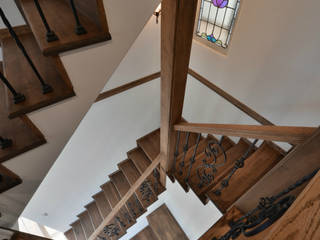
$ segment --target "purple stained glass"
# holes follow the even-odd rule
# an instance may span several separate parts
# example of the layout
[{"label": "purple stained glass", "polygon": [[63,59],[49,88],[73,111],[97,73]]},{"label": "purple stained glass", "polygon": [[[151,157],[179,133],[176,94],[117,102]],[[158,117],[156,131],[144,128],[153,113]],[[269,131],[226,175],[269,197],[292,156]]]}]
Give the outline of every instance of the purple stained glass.
[{"label": "purple stained glass", "polygon": [[229,1],[230,0],[212,0],[213,5],[219,8],[223,8],[226,7]]}]

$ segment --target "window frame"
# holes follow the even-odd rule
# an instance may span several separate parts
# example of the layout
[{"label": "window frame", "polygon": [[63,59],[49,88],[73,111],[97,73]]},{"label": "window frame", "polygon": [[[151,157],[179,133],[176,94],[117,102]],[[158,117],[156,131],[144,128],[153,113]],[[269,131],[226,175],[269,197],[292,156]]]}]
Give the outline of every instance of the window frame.
[{"label": "window frame", "polygon": [[200,11],[201,5],[203,0],[198,0],[196,15],[196,22],[194,27],[193,38],[196,41],[202,44],[225,56],[226,56],[230,48],[231,48],[233,36],[239,19],[240,17],[240,13],[243,3],[246,0],[240,0],[239,7],[238,9],[236,19],[235,17],[232,27],[231,25],[232,31],[230,37],[229,43],[227,48],[225,48],[221,47],[216,44],[209,41],[197,35],[197,31],[199,22]]}]

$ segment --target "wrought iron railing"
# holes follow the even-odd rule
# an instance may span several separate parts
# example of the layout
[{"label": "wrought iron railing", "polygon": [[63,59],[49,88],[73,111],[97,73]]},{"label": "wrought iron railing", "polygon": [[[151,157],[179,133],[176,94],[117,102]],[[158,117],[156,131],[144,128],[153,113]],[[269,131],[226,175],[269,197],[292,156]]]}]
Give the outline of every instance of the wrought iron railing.
[{"label": "wrought iron railing", "polygon": [[35,5],[38,11],[42,21],[45,27],[47,32],[46,35],[47,42],[51,42],[59,40],[59,39],[55,33],[50,27],[45,16],[38,0],[34,0]]},{"label": "wrought iron railing", "polygon": [[25,101],[25,96],[22,94],[16,91],[14,88],[3,74],[0,70],[0,78],[1,80],[4,84],[9,90],[13,96],[13,102],[16,104],[20,103]]},{"label": "wrought iron railing", "polygon": [[214,191],[214,193],[216,196],[220,196],[223,190],[229,186],[229,183],[233,175],[240,169],[245,167],[245,162],[249,156],[250,154],[254,149],[259,140],[257,139],[253,141],[248,149],[242,157],[235,162],[234,166],[226,178],[221,181],[221,183],[220,188]]},{"label": "wrought iron railing", "polygon": [[307,175],[300,179],[292,185],[275,195],[270,197],[265,197],[261,198],[256,208],[255,208],[244,215],[237,220],[230,223],[230,230],[222,236],[218,238],[213,236],[212,240],[226,240],[237,239],[240,235],[244,235],[246,237],[250,237],[258,234],[270,227],[274,223],[283,216],[296,199],[296,195],[290,195],[290,193],[299,187],[311,180],[317,173],[320,169],[316,169],[308,175]]},{"label": "wrought iron railing", "polygon": [[4,138],[0,136],[0,147],[1,149],[5,149],[11,147],[13,143],[11,139],[5,138]]},{"label": "wrought iron railing", "polygon": [[[46,34],[46,38],[48,42],[58,41],[59,39],[57,35],[55,33],[51,28],[44,13],[40,4],[38,0],[34,0],[35,5],[38,11],[44,26],[45,27],[47,32]],[[75,33],[78,35],[82,35],[87,33],[86,29],[85,29],[81,23],[79,16],[78,11],[74,2],[74,0],[70,0],[70,4],[71,10],[75,20]]]},{"label": "wrought iron railing", "polygon": [[[214,138],[209,138],[205,148],[204,148],[203,152],[199,152],[198,150],[201,139],[201,134],[197,134],[197,139],[195,145],[190,146],[190,132],[185,132],[185,140],[181,139],[182,132],[177,131],[177,138],[174,155],[174,166],[178,168],[175,170],[176,174],[182,176],[183,172],[187,172],[184,181],[188,186],[190,183],[191,172],[196,172],[197,178],[198,178],[197,185],[199,189],[200,189],[214,182],[216,174],[219,174],[219,169],[226,164],[228,160],[227,156],[226,151],[223,146],[223,142],[226,136],[223,136],[218,140]],[[254,149],[258,142],[258,139],[252,142],[245,153],[237,160],[235,161],[234,166],[230,171],[225,179],[222,180],[220,188],[217,189],[215,193],[218,197],[224,189],[227,188],[232,177],[237,171],[245,166],[245,161],[249,158],[250,154]],[[188,159],[186,159],[187,153],[193,146],[193,150],[192,156]],[[179,151],[179,147],[182,143],[183,140],[183,151],[181,154]],[[199,155],[203,155],[203,157],[196,160],[196,156],[201,156]],[[178,165],[177,160],[180,155],[181,159]],[[187,160],[190,164],[185,164]],[[198,164],[194,164],[198,161]],[[193,167],[196,165],[196,168]]]},{"label": "wrought iron railing", "polygon": [[[12,38],[15,40],[16,44],[23,54],[33,71],[36,75],[42,87],[42,91],[44,95],[53,91],[53,89],[49,84],[45,82],[34,63],[30,57],[28,53],[23,44],[16,33],[13,28],[2,9],[1,7],[0,10],[0,16],[4,24],[7,28]],[[17,93],[14,89],[9,83],[7,79],[1,73],[1,78],[2,82],[6,85],[14,96],[14,101],[16,104],[21,102],[24,101],[24,96],[21,94]]]}]

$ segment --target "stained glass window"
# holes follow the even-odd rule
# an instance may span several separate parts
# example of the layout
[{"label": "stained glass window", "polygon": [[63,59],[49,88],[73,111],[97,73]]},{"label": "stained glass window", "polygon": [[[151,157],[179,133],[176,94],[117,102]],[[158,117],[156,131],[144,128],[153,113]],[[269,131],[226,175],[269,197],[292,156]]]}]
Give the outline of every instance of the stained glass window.
[{"label": "stained glass window", "polygon": [[223,48],[227,48],[228,47],[232,31],[234,24],[239,8],[240,0],[201,0],[199,12],[198,17],[198,23],[196,31],[196,35],[206,40]]}]

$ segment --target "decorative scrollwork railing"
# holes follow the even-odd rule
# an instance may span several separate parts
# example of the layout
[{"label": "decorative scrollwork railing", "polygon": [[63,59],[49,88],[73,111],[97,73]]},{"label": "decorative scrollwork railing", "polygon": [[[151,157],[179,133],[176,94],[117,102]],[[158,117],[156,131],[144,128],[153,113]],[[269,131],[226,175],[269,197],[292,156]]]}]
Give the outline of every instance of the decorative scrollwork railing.
[{"label": "decorative scrollwork railing", "polygon": [[222,181],[220,186],[221,187],[214,191],[214,193],[216,196],[220,196],[223,190],[229,186],[229,183],[233,175],[240,169],[245,167],[245,162],[252,151],[255,147],[259,140],[257,139],[253,141],[248,149],[242,157],[236,161],[232,170],[231,170],[226,178],[222,180]]},{"label": "decorative scrollwork railing", "polygon": [[268,228],[280,218],[282,217],[296,199],[295,195],[288,195],[288,194],[313,178],[317,173],[320,169],[316,169],[316,170],[300,179],[292,185],[275,195],[274,196],[261,198],[256,208],[255,208],[244,215],[237,220],[229,224],[231,229],[226,233],[222,236],[218,238],[216,237],[212,238],[212,240],[227,240],[236,239],[242,234],[247,237],[251,237],[260,233]]},{"label": "decorative scrollwork railing", "polygon": [[[224,138],[223,135],[219,141],[215,140],[210,140],[207,145],[205,149],[205,158],[202,159],[202,163],[197,169],[197,175],[199,179],[200,183],[199,181],[198,187],[201,188],[204,186],[209,184],[214,181],[214,177],[217,172],[219,167],[224,166],[227,161],[227,156],[222,144]],[[222,160],[218,161],[219,156],[222,156]]]},{"label": "decorative scrollwork railing", "polygon": [[[209,137],[207,144],[202,152],[198,152],[200,142],[201,138],[201,134],[198,134],[196,142],[194,146],[190,146],[190,132],[185,132],[185,137],[183,145],[183,151],[180,155],[179,149],[181,138],[181,132],[177,130],[177,138],[175,150],[174,155],[174,166],[176,166],[179,155],[181,158],[178,164],[177,174],[181,176],[185,172],[185,178],[184,180],[186,184],[189,184],[191,172],[195,170],[198,180],[197,185],[199,189],[200,189],[214,182],[215,177],[218,173],[219,168],[220,168],[226,164],[228,160],[226,150],[223,146],[223,142],[226,137],[222,136],[219,140]],[[225,179],[221,181],[220,186],[215,192],[216,196],[220,196],[222,191],[229,186],[229,183],[233,175],[240,169],[245,167],[245,162],[248,158],[256,146],[259,140],[255,139],[250,145],[247,150],[239,159],[235,161],[234,166],[230,171]],[[189,160],[189,164],[187,166],[186,161],[187,161],[186,157],[191,155],[186,153],[193,147],[193,151],[192,155]],[[197,154],[203,156],[200,163],[195,164]],[[197,168],[193,169],[194,165]]]},{"label": "decorative scrollwork railing", "polygon": [[[226,163],[227,159],[225,150],[222,146],[223,136],[220,141],[213,139],[208,142],[204,150],[205,157],[202,159],[202,163],[198,166],[196,170],[200,183],[198,184],[200,188],[206,184],[210,183],[214,180],[214,176],[216,173],[218,168]],[[199,153],[198,151],[201,139],[201,135],[200,132],[197,136],[195,145],[193,147],[192,154],[189,160],[189,165],[186,164],[187,158],[187,152],[191,149],[190,142],[190,132],[186,132],[183,146],[183,150],[181,160],[178,165],[177,174],[181,176],[186,170],[186,174],[184,180],[187,184],[189,183],[192,170],[196,162],[196,157]],[[177,138],[174,156],[174,166],[176,166],[177,159],[180,156],[179,149],[181,138],[181,133],[179,130],[177,133]],[[222,155],[222,160],[218,162],[218,157]]]}]

